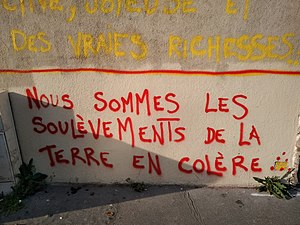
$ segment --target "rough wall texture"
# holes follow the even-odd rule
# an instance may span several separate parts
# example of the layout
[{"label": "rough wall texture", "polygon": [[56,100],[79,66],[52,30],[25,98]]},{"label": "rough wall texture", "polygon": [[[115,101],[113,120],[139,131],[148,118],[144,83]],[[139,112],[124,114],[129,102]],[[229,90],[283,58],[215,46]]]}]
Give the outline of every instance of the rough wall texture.
[{"label": "rough wall texture", "polygon": [[260,1],[256,0],[234,1],[153,0],[137,1],[132,0],[64,1],[54,0],[34,1],[2,1],[0,44],[1,70],[0,85],[9,91],[21,149],[26,162],[33,156],[38,169],[53,176],[53,181],[66,182],[124,182],[127,177],[137,181],[156,183],[176,183],[249,186],[253,184],[252,176],[259,176],[280,174],[290,169],[297,130],[297,120],[300,109],[299,69],[300,53],[300,1]]}]

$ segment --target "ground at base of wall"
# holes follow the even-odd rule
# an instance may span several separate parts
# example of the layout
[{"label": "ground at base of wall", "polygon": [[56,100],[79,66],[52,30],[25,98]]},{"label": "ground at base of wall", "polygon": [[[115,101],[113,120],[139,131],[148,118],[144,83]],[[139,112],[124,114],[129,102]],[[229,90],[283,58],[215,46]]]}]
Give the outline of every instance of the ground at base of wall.
[{"label": "ground at base of wall", "polygon": [[24,200],[25,207],[15,214],[7,216],[0,215],[0,224],[117,224],[159,224],[167,225],[179,224],[200,225],[229,224],[233,225],[248,224],[273,224],[300,225],[299,215],[300,207],[300,197],[296,197],[290,200],[280,200],[267,194],[260,194],[254,189],[228,188],[198,188],[179,186],[147,186],[140,192],[135,191],[130,185],[113,185],[105,186],[83,185],[66,185],[60,186],[56,185],[47,187],[46,189]]}]

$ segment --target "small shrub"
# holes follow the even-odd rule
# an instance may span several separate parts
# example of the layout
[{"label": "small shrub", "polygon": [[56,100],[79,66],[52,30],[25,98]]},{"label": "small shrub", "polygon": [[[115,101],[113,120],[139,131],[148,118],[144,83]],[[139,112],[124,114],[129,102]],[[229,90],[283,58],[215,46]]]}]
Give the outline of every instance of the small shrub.
[{"label": "small shrub", "polygon": [[276,176],[270,177],[265,177],[265,179],[262,179],[257,177],[253,177],[255,181],[256,181],[263,185],[258,187],[258,191],[261,192],[269,192],[271,196],[272,195],[273,195],[280,199],[289,199],[293,198],[293,197],[289,191],[292,187],[287,181],[287,180],[284,179],[288,177],[288,175],[294,170],[290,170],[292,171],[289,171],[280,178]]},{"label": "small shrub", "polygon": [[23,203],[22,200],[29,196],[34,194],[44,188],[46,184],[45,180],[48,176],[42,173],[36,172],[35,167],[33,164],[33,159],[30,159],[29,163],[27,164],[23,162],[19,169],[20,173],[15,176],[18,178],[16,185],[12,187],[12,193],[8,195],[3,197],[2,201],[0,203],[0,214],[8,215],[17,211],[23,207]]},{"label": "small shrub", "polygon": [[126,182],[129,183],[130,187],[137,192],[141,192],[146,191],[146,186],[143,182],[141,183],[137,182],[133,182],[129,177],[128,179],[127,177]]}]

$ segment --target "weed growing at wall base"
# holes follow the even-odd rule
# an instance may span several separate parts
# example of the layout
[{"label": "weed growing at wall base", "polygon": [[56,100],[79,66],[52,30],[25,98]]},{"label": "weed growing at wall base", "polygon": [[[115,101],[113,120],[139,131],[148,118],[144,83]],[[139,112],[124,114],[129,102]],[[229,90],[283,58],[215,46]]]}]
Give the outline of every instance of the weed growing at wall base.
[{"label": "weed growing at wall base", "polygon": [[280,178],[276,176],[270,177],[265,177],[265,179],[262,179],[257,177],[253,177],[255,181],[256,181],[263,185],[258,187],[258,191],[261,192],[269,192],[271,196],[272,195],[273,195],[280,199],[285,199],[289,200],[289,199],[293,198],[293,197],[289,191],[292,189],[292,186],[284,179],[288,177],[288,176],[294,169],[290,171],[289,171]]},{"label": "weed growing at wall base", "polygon": [[134,182],[129,178],[127,178],[126,181],[134,191],[138,192],[142,192],[147,190],[146,186],[143,182],[139,183],[140,182]]},{"label": "weed growing at wall base", "polygon": [[36,172],[35,167],[33,164],[33,159],[30,159],[29,163],[27,164],[23,162],[19,169],[20,173],[15,176],[18,178],[16,185],[12,187],[13,192],[6,196],[2,196],[2,200],[0,203],[0,214],[8,215],[16,212],[24,206],[22,200],[29,196],[34,194],[42,189],[46,184],[45,180],[48,176],[42,173]]}]

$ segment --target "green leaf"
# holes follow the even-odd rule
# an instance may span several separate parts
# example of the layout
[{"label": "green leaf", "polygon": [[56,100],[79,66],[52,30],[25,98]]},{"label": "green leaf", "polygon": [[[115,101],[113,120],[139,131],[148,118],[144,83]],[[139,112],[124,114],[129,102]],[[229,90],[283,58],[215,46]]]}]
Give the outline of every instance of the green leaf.
[{"label": "green leaf", "polygon": [[32,180],[40,182],[45,180],[48,176],[49,175],[44,174],[37,172],[39,173],[35,173],[32,177]]},{"label": "green leaf", "polygon": [[282,199],[280,198],[285,198],[285,196],[281,190],[275,185],[272,185],[272,186],[274,193],[274,194],[276,197]]},{"label": "green leaf", "polygon": [[288,175],[290,175],[295,169],[294,167],[293,169],[285,173],[281,178],[282,179],[286,179],[284,178],[288,177]]},{"label": "green leaf", "polygon": [[290,191],[286,191],[285,198],[288,200],[292,198],[294,197],[288,192]]},{"label": "green leaf", "polygon": [[260,183],[265,184],[266,181],[263,179],[257,177],[253,177],[254,180]]},{"label": "green leaf", "polygon": [[284,190],[282,189],[287,189],[287,187],[283,184],[281,182],[277,181],[278,182],[274,182],[274,186],[275,184],[279,189]]},{"label": "green leaf", "polygon": [[32,167],[33,163],[33,158],[31,158],[28,164],[29,167]]},{"label": "green leaf", "polygon": [[267,191],[267,187],[265,186],[259,186],[258,189],[259,192],[266,192]]}]

